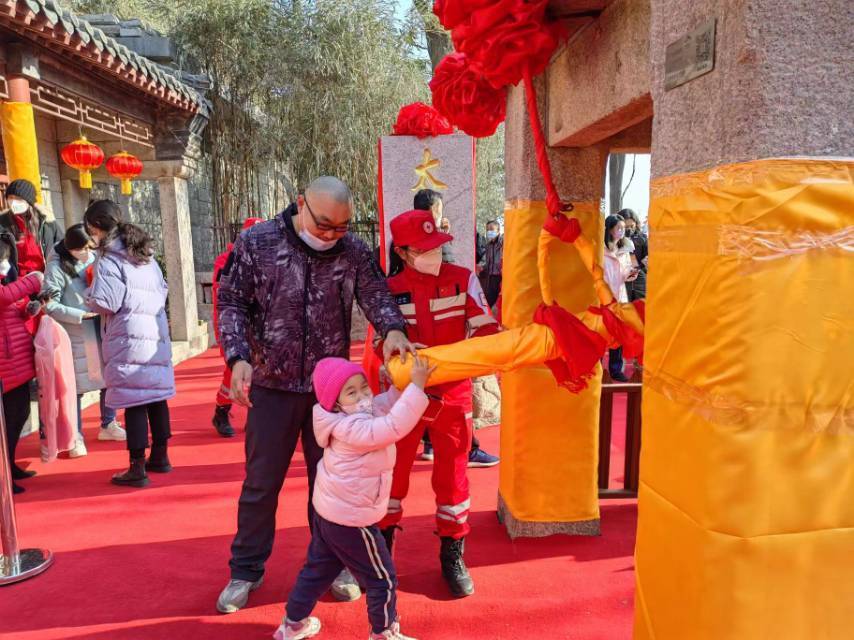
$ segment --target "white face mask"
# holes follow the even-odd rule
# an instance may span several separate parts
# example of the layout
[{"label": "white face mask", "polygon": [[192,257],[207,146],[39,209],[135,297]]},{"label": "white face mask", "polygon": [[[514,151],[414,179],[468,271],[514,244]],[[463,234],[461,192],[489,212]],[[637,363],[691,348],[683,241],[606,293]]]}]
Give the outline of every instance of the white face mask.
[{"label": "white face mask", "polygon": [[365,398],[354,404],[343,404],[339,403],[339,406],[343,413],[348,415],[361,414],[366,414],[373,415],[373,398]]},{"label": "white face mask", "polygon": [[300,239],[313,249],[317,251],[326,251],[337,245],[337,240],[324,240],[315,236],[305,229],[302,229],[299,233]]},{"label": "white face mask", "polygon": [[487,230],[486,235],[489,240],[493,240],[497,238],[499,234],[498,231],[492,230]]},{"label": "white face mask", "polygon": [[23,214],[28,211],[29,205],[26,201],[16,199],[9,202],[9,206],[12,212],[19,215]]},{"label": "white face mask", "polygon": [[417,271],[429,275],[437,276],[441,270],[442,260],[442,255],[441,246],[437,248],[417,256],[412,259],[412,267]]},{"label": "white face mask", "polygon": [[68,251],[78,262],[84,263],[88,261],[89,257],[89,249],[84,249],[80,250]]},{"label": "white face mask", "polygon": [[6,260],[0,261],[0,277],[4,277],[8,274],[11,269],[11,265],[7,258]]},{"label": "white face mask", "polygon": [[337,244],[338,240],[324,240],[314,235],[308,231],[304,222],[302,222],[298,235],[304,243],[316,251],[327,251]]}]

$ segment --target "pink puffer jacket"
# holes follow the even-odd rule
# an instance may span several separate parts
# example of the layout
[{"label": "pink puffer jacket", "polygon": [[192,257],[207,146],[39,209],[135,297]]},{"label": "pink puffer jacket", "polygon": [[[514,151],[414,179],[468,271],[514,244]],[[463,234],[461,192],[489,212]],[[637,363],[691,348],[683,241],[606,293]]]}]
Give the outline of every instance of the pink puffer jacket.
[{"label": "pink puffer jacket", "polygon": [[2,379],[3,391],[7,392],[28,382],[35,376],[33,337],[26,328],[25,322],[27,317],[19,303],[40,290],[41,284],[35,275],[30,274],[9,284],[0,285],[0,379]]},{"label": "pink puffer jacket", "polygon": [[332,413],[315,404],[313,416],[315,437],[325,453],[318,465],[313,497],[313,504],[318,514],[325,519],[344,526],[365,527],[379,522],[386,513],[391,489],[392,473],[396,458],[395,443],[411,432],[427,408],[429,401],[423,390],[411,384],[401,393],[395,390],[376,396],[373,403],[374,415]]}]

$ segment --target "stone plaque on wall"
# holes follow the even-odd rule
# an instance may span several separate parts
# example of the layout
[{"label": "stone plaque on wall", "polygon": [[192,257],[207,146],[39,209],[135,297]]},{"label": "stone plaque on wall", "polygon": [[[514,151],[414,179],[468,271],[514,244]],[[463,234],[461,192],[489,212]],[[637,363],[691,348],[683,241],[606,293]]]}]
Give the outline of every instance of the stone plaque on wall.
[{"label": "stone plaque on wall", "polygon": [[667,46],[665,58],[665,89],[670,90],[714,70],[716,26],[716,19],[712,17],[693,31]]},{"label": "stone plaque on wall", "polygon": [[389,224],[394,217],[413,208],[413,196],[419,190],[426,187],[442,193],[444,205],[444,217],[448,218],[454,238],[453,246],[454,262],[474,271],[475,263],[475,236],[474,139],[461,133],[422,139],[411,136],[386,136],[380,139],[380,165],[379,190],[381,243],[386,266],[388,262],[388,246],[391,238]]}]

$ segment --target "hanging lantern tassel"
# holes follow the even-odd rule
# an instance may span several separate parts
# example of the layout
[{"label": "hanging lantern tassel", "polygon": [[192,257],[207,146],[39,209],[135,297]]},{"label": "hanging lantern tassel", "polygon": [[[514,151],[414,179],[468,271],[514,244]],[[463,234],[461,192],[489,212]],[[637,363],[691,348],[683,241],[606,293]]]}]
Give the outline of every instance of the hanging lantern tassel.
[{"label": "hanging lantern tassel", "polygon": [[84,135],[80,138],[65,146],[61,151],[61,158],[67,165],[79,171],[79,184],[82,189],[92,189],[92,178],[91,171],[100,167],[104,160],[104,153],[98,146],[88,141]]},{"label": "hanging lantern tassel", "polygon": [[121,180],[121,191],[123,195],[132,195],[132,180],[141,174],[143,167],[143,163],[136,157],[126,152],[122,151],[108,158],[106,168],[110,175]]}]

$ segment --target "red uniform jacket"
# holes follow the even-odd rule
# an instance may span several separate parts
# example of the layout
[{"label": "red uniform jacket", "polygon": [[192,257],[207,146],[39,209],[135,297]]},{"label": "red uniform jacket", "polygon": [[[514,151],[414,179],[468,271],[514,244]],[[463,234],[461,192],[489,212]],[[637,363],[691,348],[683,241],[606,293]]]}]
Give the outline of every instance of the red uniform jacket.
[{"label": "red uniform jacket", "polygon": [[213,304],[213,323],[215,336],[218,343],[221,341],[219,339],[217,305],[217,299],[220,281],[221,272],[226,265],[229,257],[233,249],[233,243],[229,243],[225,251],[215,259],[214,264],[212,288]]},{"label": "red uniform jacket", "polygon": [[[424,344],[429,347],[457,342],[470,337],[477,337],[497,333],[499,326],[491,314],[479,280],[469,269],[444,262],[438,276],[423,274],[407,267],[404,271],[388,280],[388,285],[393,298],[398,305],[407,323],[407,333],[411,342]],[[429,392],[453,402],[459,395],[471,403],[470,381],[451,383],[430,388]]]}]

